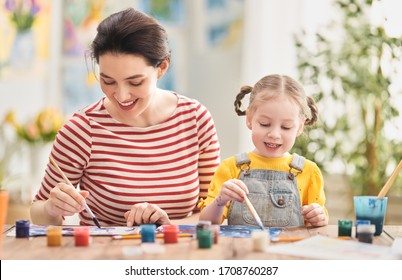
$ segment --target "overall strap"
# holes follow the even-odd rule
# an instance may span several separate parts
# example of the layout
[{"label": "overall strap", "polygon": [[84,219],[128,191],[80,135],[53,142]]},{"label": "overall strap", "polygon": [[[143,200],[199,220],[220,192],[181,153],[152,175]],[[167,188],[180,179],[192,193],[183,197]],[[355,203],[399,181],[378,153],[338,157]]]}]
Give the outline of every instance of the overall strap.
[{"label": "overall strap", "polygon": [[244,164],[249,164],[251,162],[249,158],[247,153],[245,152],[238,154],[235,156],[236,160],[236,164],[239,166],[240,166]]},{"label": "overall strap", "polygon": [[[288,175],[289,179],[293,180],[299,173],[302,173],[305,161],[305,158],[301,156],[296,153],[293,153],[293,158],[291,163],[290,164],[289,174]],[[294,169],[298,172],[294,173],[292,172],[292,169]]]},{"label": "overall strap", "polygon": [[250,173],[250,160],[247,153],[245,152],[238,154],[235,156],[236,160],[236,164],[241,170],[244,175],[244,176],[248,176]]},{"label": "overall strap", "polygon": [[293,153],[293,159],[291,163],[290,162],[290,167],[299,171],[300,172],[302,172],[304,166],[305,160],[305,158],[301,156],[296,153]]}]

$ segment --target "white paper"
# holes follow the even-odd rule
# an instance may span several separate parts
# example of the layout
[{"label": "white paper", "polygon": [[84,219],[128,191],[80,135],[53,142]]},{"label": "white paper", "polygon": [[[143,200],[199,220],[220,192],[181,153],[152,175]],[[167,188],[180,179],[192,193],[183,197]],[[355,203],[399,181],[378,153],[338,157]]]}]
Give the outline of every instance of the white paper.
[{"label": "white paper", "polygon": [[322,236],[318,235],[301,241],[286,244],[274,245],[268,246],[266,252],[303,257],[310,259],[330,259],[334,260],[355,259],[386,259],[390,260],[395,259],[399,259],[398,255],[392,252],[391,246],[381,246],[350,240],[344,240]]}]

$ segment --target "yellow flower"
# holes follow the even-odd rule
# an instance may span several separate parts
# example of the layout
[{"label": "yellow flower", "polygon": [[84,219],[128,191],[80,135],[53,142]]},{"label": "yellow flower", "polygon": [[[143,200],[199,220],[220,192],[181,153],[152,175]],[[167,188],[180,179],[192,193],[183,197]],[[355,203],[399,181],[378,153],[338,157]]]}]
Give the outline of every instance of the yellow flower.
[{"label": "yellow flower", "polygon": [[9,111],[6,115],[4,119],[4,123],[8,124],[12,126],[16,129],[19,129],[19,126],[16,120],[15,116],[15,112],[12,110],[13,111]]},{"label": "yellow flower", "polygon": [[56,109],[48,107],[42,110],[38,115],[33,118],[29,120],[24,124],[21,124],[17,122],[14,111],[10,111],[6,116],[4,122],[10,124],[15,130],[19,138],[23,140],[27,141],[31,143],[40,142],[53,142],[58,131],[62,126],[65,120],[61,113]]}]

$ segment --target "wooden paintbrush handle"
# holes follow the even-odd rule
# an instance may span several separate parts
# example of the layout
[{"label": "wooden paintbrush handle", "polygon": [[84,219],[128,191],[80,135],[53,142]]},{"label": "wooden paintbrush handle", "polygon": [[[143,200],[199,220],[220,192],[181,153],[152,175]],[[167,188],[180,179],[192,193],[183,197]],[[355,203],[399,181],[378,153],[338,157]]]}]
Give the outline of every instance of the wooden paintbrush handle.
[{"label": "wooden paintbrush handle", "polygon": [[398,175],[400,170],[401,170],[402,166],[402,160],[401,160],[394,171],[393,172],[391,176],[381,190],[377,197],[379,199],[384,198],[387,193],[392,185],[394,181]]}]

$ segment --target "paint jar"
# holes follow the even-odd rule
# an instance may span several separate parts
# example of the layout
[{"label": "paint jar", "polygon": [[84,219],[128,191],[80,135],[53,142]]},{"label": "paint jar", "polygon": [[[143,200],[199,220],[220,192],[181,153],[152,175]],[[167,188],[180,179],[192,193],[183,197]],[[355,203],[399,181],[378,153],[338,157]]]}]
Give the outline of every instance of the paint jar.
[{"label": "paint jar", "polygon": [[251,233],[252,240],[253,244],[253,250],[257,252],[265,252],[266,248],[270,243],[269,234],[267,231],[259,230],[253,230]]},{"label": "paint jar", "polygon": [[28,220],[17,220],[16,223],[16,237],[19,238],[29,238],[30,234],[30,221]]},{"label": "paint jar", "polygon": [[142,242],[147,243],[154,243],[155,241],[155,235],[156,225],[154,224],[142,224],[144,225],[140,225],[141,238]]},{"label": "paint jar", "polygon": [[47,240],[47,245],[50,246],[61,246],[62,240],[62,231],[61,227],[56,227],[50,226],[52,227],[48,227],[46,232]]},{"label": "paint jar", "polygon": [[198,234],[200,230],[205,229],[209,229],[209,228],[211,225],[212,224],[211,221],[208,221],[203,220],[199,221],[196,227],[197,238],[198,240]]},{"label": "paint jar", "polygon": [[178,243],[178,235],[179,229],[178,225],[163,225],[164,243]]},{"label": "paint jar", "polygon": [[351,220],[345,220],[342,219],[338,220],[338,236],[346,236],[351,237],[352,235],[352,229],[353,221]]},{"label": "paint jar", "polygon": [[90,240],[90,232],[88,227],[76,227],[74,228],[75,246],[89,246]]},{"label": "paint jar", "polygon": [[358,238],[359,242],[368,243],[372,244],[371,243],[373,242],[373,238],[376,231],[376,226],[372,224],[368,225],[359,225],[358,229],[357,227],[358,234]]},{"label": "paint jar", "polygon": [[213,233],[213,243],[216,244],[218,243],[218,240],[220,232],[220,225],[211,225],[210,228]]},{"label": "paint jar", "polygon": [[198,242],[199,248],[211,248],[213,243],[213,233],[211,229],[200,229],[197,233]]},{"label": "paint jar", "polygon": [[363,225],[370,225],[371,223],[371,221],[369,220],[356,220],[355,225],[355,237],[358,238],[358,229],[357,231],[358,226]]}]

